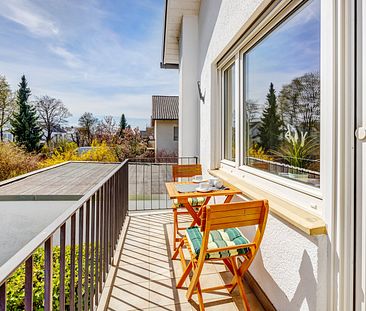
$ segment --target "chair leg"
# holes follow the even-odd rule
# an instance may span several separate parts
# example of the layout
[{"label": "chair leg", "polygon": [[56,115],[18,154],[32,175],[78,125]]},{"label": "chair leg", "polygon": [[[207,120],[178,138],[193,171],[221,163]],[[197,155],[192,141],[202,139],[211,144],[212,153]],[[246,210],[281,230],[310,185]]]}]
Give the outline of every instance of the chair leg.
[{"label": "chair leg", "polygon": [[[241,266],[240,265],[239,272],[238,272],[240,276],[243,276],[244,274],[248,269],[250,265],[254,258],[254,255],[253,257],[249,259],[245,259]],[[237,284],[237,281],[235,277],[233,277],[232,282],[233,285],[229,292],[231,293],[235,288]]]},{"label": "chair leg", "polygon": [[236,262],[236,258],[232,257],[230,257],[230,260],[233,268],[235,281],[239,288],[239,291],[245,305],[246,310],[249,311],[250,311],[250,306],[247,298],[245,292],[244,284],[243,284],[241,276],[238,271],[238,268]]},{"label": "chair leg", "polygon": [[192,269],[192,260],[191,260],[188,265],[185,269],[177,285],[176,284],[176,288],[181,288],[182,286],[189,274]]},{"label": "chair leg", "polygon": [[[201,265],[198,263],[191,260],[190,263],[192,263],[192,267],[194,268],[194,274],[191,281],[187,292],[186,295],[188,302],[192,297],[193,293],[196,288],[197,290],[198,299],[200,310],[201,311],[205,310],[204,305],[202,290],[200,285],[199,278],[200,274],[202,270],[203,262]],[[188,270],[188,266],[187,269],[185,270]]]},{"label": "chair leg", "polygon": [[200,283],[198,280],[197,287],[197,292],[199,304],[200,310],[201,311],[205,310],[203,299],[202,291],[201,288]]},{"label": "chair leg", "polygon": [[195,289],[197,288],[197,283],[198,285],[200,275],[202,271],[204,262],[204,257],[200,256],[198,262],[193,264],[194,272],[193,276],[190,282],[186,295],[187,300],[189,300],[191,299]]},{"label": "chair leg", "polygon": [[176,241],[178,234],[178,213],[177,208],[174,208],[173,212],[174,218],[174,234],[173,232],[174,236],[173,238],[174,244],[174,252],[177,248],[177,241]]}]

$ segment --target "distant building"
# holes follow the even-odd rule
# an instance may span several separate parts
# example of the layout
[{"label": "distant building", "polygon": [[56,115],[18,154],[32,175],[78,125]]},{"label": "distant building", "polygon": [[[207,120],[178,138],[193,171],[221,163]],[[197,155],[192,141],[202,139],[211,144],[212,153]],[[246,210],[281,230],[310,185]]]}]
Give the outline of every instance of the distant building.
[{"label": "distant building", "polygon": [[10,132],[10,128],[6,127],[3,130],[3,141],[6,142],[14,142],[14,137],[12,133]]},{"label": "distant building", "polygon": [[160,96],[156,95],[152,97],[152,123],[154,127],[155,153],[157,156],[161,155],[178,156],[178,135],[179,131],[178,126],[179,104],[179,96]]},{"label": "distant building", "polygon": [[4,131],[3,134],[3,141],[5,141],[14,142],[14,138],[13,134],[7,131]]},{"label": "distant building", "polygon": [[[66,140],[67,138],[67,130],[59,126],[56,126],[52,128],[51,139],[52,142],[57,143],[62,140]],[[43,130],[43,136],[41,142],[44,143],[46,142],[47,132],[46,130]]]}]

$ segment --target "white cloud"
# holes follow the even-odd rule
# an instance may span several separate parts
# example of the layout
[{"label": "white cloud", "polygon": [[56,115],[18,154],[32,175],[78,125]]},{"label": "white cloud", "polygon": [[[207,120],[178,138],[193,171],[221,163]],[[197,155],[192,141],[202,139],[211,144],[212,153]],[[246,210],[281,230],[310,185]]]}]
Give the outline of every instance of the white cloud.
[{"label": "white cloud", "polygon": [[62,58],[69,67],[73,68],[77,68],[81,66],[81,63],[79,59],[72,53],[66,49],[60,46],[51,46],[49,47],[51,51]]},{"label": "white cloud", "polygon": [[[85,2],[49,0],[45,1],[37,0],[28,1],[24,0],[12,0],[9,5],[0,4],[0,26],[5,25],[6,36],[0,35],[0,73],[6,76],[15,90],[22,74],[26,74],[32,93],[36,96],[47,95],[61,99],[74,115],[74,120],[87,110],[98,116],[107,115],[119,116],[123,112],[129,118],[137,118],[148,119],[151,114],[151,95],[156,94],[176,95],[178,91],[178,72],[174,70],[163,70],[159,68],[161,52],[162,6],[159,11],[155,1],[145,0],[141,3],[131,1],[131,6],[136,4],[135,14],[140,14],[140,5],[143,5],[144,12],[152,12],[147,16],[136,15],[125,28],[119,26],[121,21],[126,24],[126,19],[120,16],[121,12],[108,10],[105,1],[93,1],[89,0]],[[44,24],[58,25],[57,32],[42,35],[37,27],[28,23],[25,31],[20,34],[4,22],[2,7],[19,6],[11,12],[21,11],[23,3],[28,8],[27,12],[37,19],[42,20]],[[18,48],[19,41],[27,34],[27,53]],[[137,32],[135,25],[136,20],[143,20],[146,25]]]},{"label": "white cloud", "polygon": [[47,37],[51,36],[55,36],[59,34],[59,29],[51,19],[42,13],[43,11],[42,9],[33,5],[32,2],[20,0],[10,0],[6,1],[2,1],[0,5],[0,15],[14,22],[23,26],[30,32],[35,35]]}]

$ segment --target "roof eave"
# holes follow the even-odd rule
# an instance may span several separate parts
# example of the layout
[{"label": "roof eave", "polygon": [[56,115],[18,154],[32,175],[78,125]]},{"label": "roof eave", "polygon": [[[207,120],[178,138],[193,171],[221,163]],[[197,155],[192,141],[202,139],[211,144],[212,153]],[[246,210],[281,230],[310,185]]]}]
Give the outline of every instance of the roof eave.
[{"label": "roof eave", "polygon": [[179,64],[169,63],[164,63],[163,61],[161,62],[160,63],[160,68],[163,69],[179,69]]}]

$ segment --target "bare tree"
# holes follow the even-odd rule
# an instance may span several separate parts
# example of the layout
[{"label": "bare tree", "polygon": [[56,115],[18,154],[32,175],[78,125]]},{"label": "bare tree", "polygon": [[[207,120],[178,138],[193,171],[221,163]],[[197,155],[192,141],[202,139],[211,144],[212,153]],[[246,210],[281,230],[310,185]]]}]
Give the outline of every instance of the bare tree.
[{"label": "bare tree", "polygon": [[111,136],[115,135],[117,131],[117,126],[113,116],[105,116],[101,122],[100,121],[100,126],[104,134],[105,133]]},{"label": "bare tree", "polygon": [[52,137],[52,132],[54,132],[56,128],[60,127],[67,123],[67,118],[71,116],[71,114],[67,108],[60,99],[53,98],[46,95],[36,99],[35,104],[36,109],[39,116],[40,124],[41,128],[46,131],[46,141],[48,145],[51,141]]},{"label": "bare tree", "polygon": [[97,118],[93,116],[93,114],[89,112],[85,112],[78,120],[79,126],[80,139],[82,140],[82,144],[85,145],[91,145],[95,133],[96,127],[98,123],[98,119]]},{"label": "bare tree", "polygon": [[14,94],[12,94],[10,87],[5,77],[4,76],[0,76],[0,140],[3,141],[3,135],[4,127],[8,124],[16,106],[15,103],[15,98]]},{"label": "bare tree", "polygon": [[279,107],[283,123],[288,123],[304,131],[308,132],[309,135],[319,130],[320,106],[320,79],[319,72],[311,72],[303,75],[292,80],[291,83],[283,86],[279,96]]},{"label": "bare tree", "polygon": [[106,116],[98,123],[97,128],[97,137],[99,141],[106,141],[107,143],[111,143],[115,141],[118,128],[113,116]]}]

